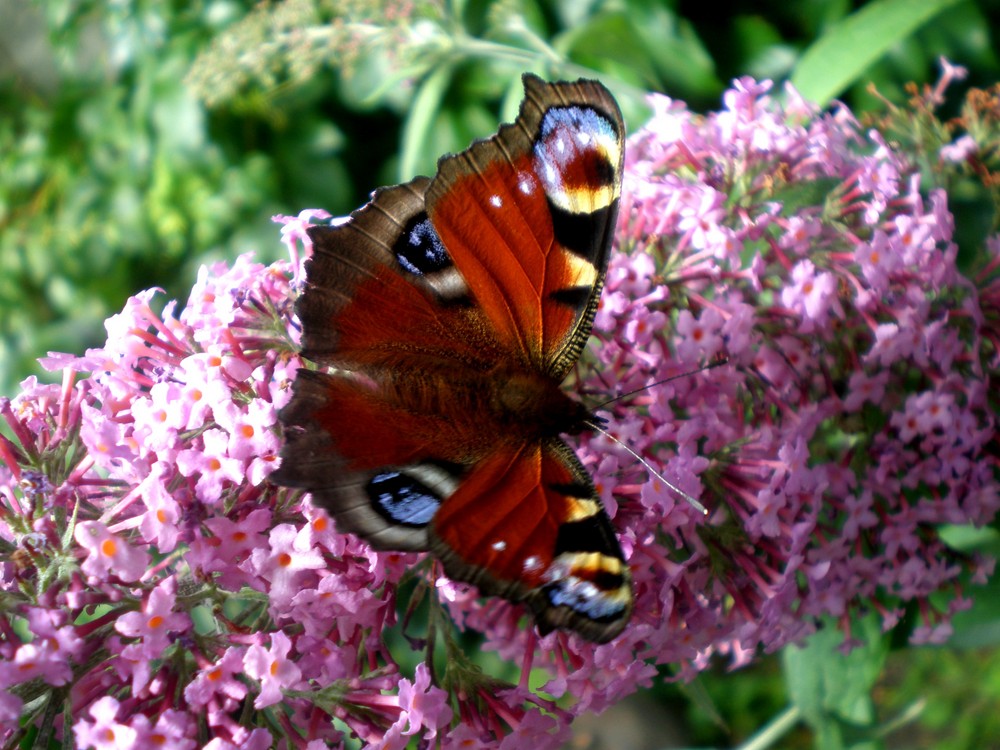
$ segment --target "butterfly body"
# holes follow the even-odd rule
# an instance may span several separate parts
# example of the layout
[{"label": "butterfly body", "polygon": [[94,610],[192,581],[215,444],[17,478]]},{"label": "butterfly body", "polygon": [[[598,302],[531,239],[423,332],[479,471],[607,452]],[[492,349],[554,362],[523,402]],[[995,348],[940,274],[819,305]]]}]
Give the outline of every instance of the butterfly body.
[{"label": "butterfly body", "polygon": [[287,441],[274,482],[311,490],[314,501],[330,510],[341,530],[357,533],[377,549],[430,550],[453,578],[475,584],[484,593],[527,602],[543,632],[562,626],[597,641],[609,640],[625,626],[631,609],[630,576],[611,524],[581,463],[559,436],[589,430],[596,420],[587,408],[567,395],[559,385],[585,345],[600,296],[620,190],[624,131],[617,105],[602,85],[587,81],[550,84],[525,76],[526,97],[516,122],[462,153],[442,158],[436,175],[379,191],[342,226],[311,228],[314,255],[307,263],[307,286],[296,307],[303,326],[303,356],[331,367],[330,372],[300,371],[291,401],[280,415]]}]

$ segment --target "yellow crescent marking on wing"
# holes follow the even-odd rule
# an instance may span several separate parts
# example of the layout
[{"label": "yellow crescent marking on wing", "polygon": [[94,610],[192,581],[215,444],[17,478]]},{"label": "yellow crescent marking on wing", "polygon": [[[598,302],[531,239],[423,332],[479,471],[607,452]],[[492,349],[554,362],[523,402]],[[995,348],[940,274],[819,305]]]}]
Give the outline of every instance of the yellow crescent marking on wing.
[{"label": "yellow crescent marking on wing", "polygon": [[580,521],[592,517],[598,513],[600,509],[598,504],[594,501],[589,499],[572,498],[568,498],[569,514],[566,520],[570,522]]}]

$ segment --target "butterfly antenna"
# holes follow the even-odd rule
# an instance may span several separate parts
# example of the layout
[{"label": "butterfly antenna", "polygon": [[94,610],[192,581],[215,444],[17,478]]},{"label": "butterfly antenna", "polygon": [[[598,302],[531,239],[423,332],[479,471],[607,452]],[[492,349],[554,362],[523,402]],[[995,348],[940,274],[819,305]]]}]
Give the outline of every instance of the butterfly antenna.
[{"label": "butterfly antenna", "polygon": [[676,379],[687,377],[728,363],[728,357],[723,357],[706,365],[656,381],[630,391],[615,396],[593,407],[595,411],[603,408],[609,404],[616,402]]},{"label": "butterfly antenna", "polygon": [[606,430],[599,424],[595,421],[588,421],[585,424],[604,435],[609,439],[616,443],[637,460],[655,477],[661,481],[666,486],[678,495],[682,497],[694,508],[704,515],[708,515],[708,511],[705,506],[692,496],[684,491],[668,480],[640,455],[629,446]]}]

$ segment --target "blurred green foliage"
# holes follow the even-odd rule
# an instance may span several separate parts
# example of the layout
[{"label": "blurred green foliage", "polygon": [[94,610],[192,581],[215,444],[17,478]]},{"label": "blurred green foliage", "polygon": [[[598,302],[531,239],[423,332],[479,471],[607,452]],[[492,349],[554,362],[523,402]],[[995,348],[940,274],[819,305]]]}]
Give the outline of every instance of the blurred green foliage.
[{"label": "blurred green foliage", "polygon": [[[612,88],[633,128],[644,120],[643,92],[662,90],[697,110],[714,109],[730,80],[741,75],[792,81],[815,101],[842,98],[857,112],[886,110],[869,83],[890,101],[905,102],[907,81],[933,82],[941,55],[970,69],[969,85],[989,87],[1000,73],[992,31],[1000,18],[1000,0],[874,0],[763,0],[720,4],[656,0],[315,0],[257,1],[59,0],[0,0],[0,324],[0,395],[12,395],[22,377],[39,372],[33,361],[49,350],[79,352],[104,340],[102,323],[133,292],[156,285],[182,301],[200,264],[253,249],[263,261],[283,254],[270,215],[320,206],[340,215],[361,204],[372,188],[433,170],[437,156],[494,131],[499,119],[511,119],[521,96],[520,73],[530,69],[548,78],[598,76]],[[998,618],[986,596],[957,626],[956,642],[976,646],[979,651],[896,650],[886,655],[878,634],[872,632],[850,666],[825,642],[779,661],[766,659],[742,674],[707,673],[689,688],[660,685],[657,695],[672,702],[684,697],[690,738],[705,745],[743,742],[757,731],[757,746],[884,747],[894,737],[913,747],[980,748],[1000,735],[998,672]],[[784,716],[793,718],[795,730],[778,741],[760,741]],[[953,90],[956,114],[962,96]]]}]

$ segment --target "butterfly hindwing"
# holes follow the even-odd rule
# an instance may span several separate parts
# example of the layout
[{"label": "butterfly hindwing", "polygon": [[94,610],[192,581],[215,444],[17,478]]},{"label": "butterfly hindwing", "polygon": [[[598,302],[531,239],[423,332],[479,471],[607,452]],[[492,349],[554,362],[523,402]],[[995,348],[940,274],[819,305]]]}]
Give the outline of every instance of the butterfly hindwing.
[{"label": "butterfly hindwing", "polygon": [[426,526],[443,499],[453,491],[460,472],[458,467],[424,458],[427,452],[417,424],[406,412],[366,382],[341,373],[328,374],[303,369],[299,372],[292,401],[282,410],[281,419],[286,428],[286,445],[282,455],[282,465],[271,477],[276,484],[309,489],[316,504],[326,508],[336,517],[339,531],[357,533],[377,549],[421,551],[429,548]]},{"label": "butterfly hindwing", "polygon": [[602,642],[618,635],[631,610],[630,575],[607,514],[603,510],[589,478],[570,448],[556,437],[539,442],[497,451],[475,467],[431,520],[431,548],[442,561],[449,577],[477,584],[481,591],[529,603],[543,633],[556,628],[573,629],[591,640]]},{"label": "butterfly hindwing", "polygon": [[631,609],[630,575],[610,522],[580,461],[558,435],[590,429],[590,411],[561,391],[560,383],[586,343],[603,282],[620,191],[624,129],[617,105],[602,85],[587,81],[549,84],[525,75],[526,95],[517,121],[458,155],[443,157],[436,176],[376,191],[371,202],[336,226],[310,228],[313,254],[306,264],[306,286],[297,304],[304,356],[332,368],[326,372],[301,370],[280,418],[287,436],[281,466],[271,477],[275,483],[305,489],[334,516],[340,530],[357,533],[378,549],[432,550],[451,578],[476,584],[482,592],[528,603],[542,631],[563,627],[603,643],[625,626]]}]

